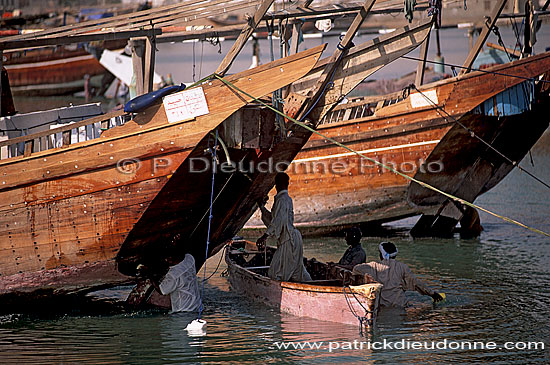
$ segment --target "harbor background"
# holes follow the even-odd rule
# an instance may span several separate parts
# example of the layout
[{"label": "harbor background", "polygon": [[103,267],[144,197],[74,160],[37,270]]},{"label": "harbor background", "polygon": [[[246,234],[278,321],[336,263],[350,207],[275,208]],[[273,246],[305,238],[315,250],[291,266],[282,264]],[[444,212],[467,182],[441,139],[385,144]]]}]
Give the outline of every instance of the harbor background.
[{"label": "harbor background", "polygon": [[[479,239],[411,239],[406,232],[413,226],[415,217],[385,225],[388,229],[388,237],[365,237],[362,242],[369,260],[378,259],[377,246],[381,240],[391,240],[400,248],[399,258],[432,287],[447,294],[447,302],[433,307],[430,298],[409,293],[415,305],[404,312],[382,310],[376,327],[367,338],[361,337],[356,327],[295,317],[283,314],[231,291],[227,279],[220,276],[226,266],[223,260],[215,273],[220,254],[207,260],[206,275],[215,274],[206,282],[204,294],[205,311],[203,315],[208,322],[208,336],[201,338],[189,338],[184,329],[197,313],[171,314],[160,311],[127,312],[114,305],[105,305],[112,300],[123,300],[130,288],[126,287],[106,290],[96,294],[90,305],[60,306],[58,312],[42,312],[39,305],[31,311],[12,311],[0,315],[0,363],[179,363],[183,362],[210,363],[223,361],[246,362],[315,362],[438,363],[452,360],[465,363],[477,362],[520,363],[550,361],[550,252],[547,238],[482,213],[480,218],[485,229]],[[516,169],[492,190],[476,200],[477,204],[545,231],[550,231],[550,191]],[[330,353],[326,350],[278,350],[274,343],[282,341],[384,341],[410,340],[421,341],[493,341],[499,344],[509,341],[544,341],[547,349],[528,351],[498,350],[489,351],[447,350],[337,350]],[[157,72],[163,75],[171,73],[175,82],[192,82],[192,43],[158,45]],[[336,262],[347,247],[341,238],[313,238],[305,240],[304,256]],[[448,63],[461,64],[467,52],[468,42],[464,29],[442,30],[442,53]],[[545,181],[550,181],[550,138],[548,132],[533,149],[533,167],[529,155],[521,164]],[[221,55],[217,47],[204,42],[202,70],[199,70],[202,43],[195,43],[195,79],[207,75],[216,68],[231,42],[224,42]],[[81,98],[59,97],[15,99],[16,107],[21,111],[83,102]],[[416,69],[416,61],[401,60],[372,75],[374,79],[395,78]],[[251,60],[251,47],[249,43],[236,62],[232,73],[249,67]],[[548,25],[542,25],[535,50],[538,54],[550,45]],[[500,27],[506,46],[514,45],[512,28]],[[262,63],[269,61],[269,49],[266,41],[260,41]],[[336,47],[337,38],[330,38],[327,54]],[[311,47],[320,43],[320,39],[307,39],[306,46]],[[373,37],[365,36],[356,40],[356,44]],[[434,57],[432,40],[429,57]]]}]

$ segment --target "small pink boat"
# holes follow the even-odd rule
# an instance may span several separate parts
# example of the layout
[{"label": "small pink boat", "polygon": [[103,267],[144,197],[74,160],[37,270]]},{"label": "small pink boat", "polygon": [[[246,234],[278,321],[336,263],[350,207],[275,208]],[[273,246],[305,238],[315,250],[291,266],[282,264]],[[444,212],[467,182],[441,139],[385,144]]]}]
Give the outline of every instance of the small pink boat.
[{"label": "small pink boat", "polygon": [[282,312],[288,313],[293,315],[340,323],[370,327],[374,325],[379,304],[379,293],[383,285],[375,282],[365,283],[363,276],[352,274],[349,270],[319,262],[314,259],[306,260],[306,267],[313,280],[307,283],[283,282],[270,279],[267,275],[268,265],[275,250],[268,247],[265,255],[263,251],[257,251],[256,244],[246,241],[233,241],[225,253],[225,259],[228,266],[229,280],[233,289],[243,293],[252,299],[260,301],[278,309]]}]

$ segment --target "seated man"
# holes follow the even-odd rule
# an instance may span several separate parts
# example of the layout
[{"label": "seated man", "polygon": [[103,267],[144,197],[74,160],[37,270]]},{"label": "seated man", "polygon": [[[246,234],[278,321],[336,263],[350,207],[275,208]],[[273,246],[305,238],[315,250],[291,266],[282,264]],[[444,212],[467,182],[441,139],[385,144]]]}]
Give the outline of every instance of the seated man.
[{"label": "seated man", "polygon": [[272,279],[282,281],[292,281],[296,282],[311,281],[311,278],[304,265],[303,260],[303,246],[302,237],[299,231],[293,225],[294,221],[293,204],[292,200],[288,194],[289,176],[285,173],[278,173],[275,178],[275,182],[277,193],[275,197],[271,213],[262,204],[258,203],[262,214],[262,220],[268,228],[266,232],[257,241],[258,248],[262,250],[268,237],[274,237],[277,241],[277,249],[273,256],[268,272],[268,276]]},{"label": "seated man", "polygon": [[199,309],[201,301],[197,280],[195,264],[194,258],[191,254],[187,253],[182,261],[178,263],[172,258],[168,258],[167,261],[170,266],[168,271],[160,283],[157,289],[164,295],[170,295],[172,312],[191,311],[195,311]]},{"label": "seated man", "polygon": [[358,265],[353,268],[354,273],[370,276],[383,285],[380,296],[380,306],[406,307],[408,304],[404,294],[406,290],[415,290],[421,294],[431,296],[435,302],[443,300],[442,296],[425,285],[422,281],[418,280],[407,265],[394,259],[397,255],[398,251],[394,244],[390,242],[383,242],[379,244],[380,262],[372,262]]},{"label": "seated man", "polygon": [[345,235],[345,239],[347,243],[350,247],[346,250],[344,254],[338,262],[338,266],[342,267],[351,271],[355,265],[361,264],[366,262],[366,254],[361,245],[362,231],[357,227],[353,227],[346,230]]}]

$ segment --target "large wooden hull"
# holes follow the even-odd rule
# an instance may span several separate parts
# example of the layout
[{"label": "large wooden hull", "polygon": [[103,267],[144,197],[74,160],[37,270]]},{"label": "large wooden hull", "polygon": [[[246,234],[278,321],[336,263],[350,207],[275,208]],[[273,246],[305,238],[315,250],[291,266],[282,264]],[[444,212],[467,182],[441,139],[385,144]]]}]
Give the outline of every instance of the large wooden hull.
[{"label": "large wooden hull", "polygon": [[[30,49],[32,50],[4,52],[5,59],[3,65],[7,69],[12,93],[15,95],[36,96],[62,95],[84,90],[86,74],[91,78],[91,86],[101,87],[101,77],[109,72],[99,63],[98,59],[81,47],[75,49],[68,46],[60,46],[54,48]],[[102,43],[101,47],[112,49],[123,48],[126,41],[109,41]],[[101,48],[97,48],[96,52],[101,52]],[[95,47],[90,47],[95,51]]]},{"label": "large wooden hull", "polygon": [[102,76],[108,72],[93,55],[87,54],[75,57],[31,63],[15,65],[6,65],[10,81],[11,90],[14,95],[37,96],[60,95],[73,93],[84,89],[86,75],[92,78],[93,86],[100,86],[99,78],[93,76]]},{"label": "large wooden hull", "polygon": [[[162,246],[162,239],[172,239],[179,228],[198,222],[197,210],[208,202],[201,199],[210,193],[210,185],[194,185],[195,175],[181,167],[191,153],[203,153],[201,142],[206,141],[210,132],[252,99],[232,92],[220,81],[212,81],[202,86],[211,112],[193,119],[169,123],[162,104],[153,106],[135,116],[134,120],[103,132],[100,138],[74,144],[66,143],[63,147],[37,151],[38,144],[42,147],[49,131],[29,137],[18,137],[25,140],[25,154],[0,161],[0,294],[32,292],[38,290],[59,293],[77,292],[127,281],[129,277],[120,274],[120,266],[128,268],[123,274],[132,274],[136,266],[125,261],[115,262],[123,243],[126,250],[151,245],[158,251]],[[229,77],[230,81],[256,98],[269,93],[305,75],[319,58],[324,47],[320,46],[300,54]],[[157,205],[187,210],[187,214],[174,217],[171,227],[167,209],[159,213],[154,210]],[[177,193],[160,199],[159,195],[172,179],[179,183]],[[149,214],[169,225],[153,226],[147,219]],[[97,276],[90,268],[99,265],[106,274]],[[134,233],[141,230],[149,233],[135,237]],[[132,255],[140,263],[145,259],[141,256]],[[84,121],[77,123],[84,128],[90,127]],[[219,237],[213,236],[213,243],[218,244]],[[121,116],[123,111],[108,116]],[[162,232],[162,237],[157,236],[152,233]],[[52,280],[38,280],[45,276]]]},{"label": "large wooden hull", "polygon": [[[545,74],[550,70],[550,54],[545,54],[489,69],[500,74],[478,72],[424,86],[419,89],[434,100],[446,113],[434,107],[417,93],[413,97],[394,93],[391,105],[387,105],[390,97],[380,97],[381,102],[386,99],[386,106],[376,109],[377,99],[370,101],[371,115],[353,118],[356,109],[345,105],[338,106],[332,114],[348,115],[332,122],[330,114],[318,128],[319,132],[402,172],[464,199],[471,201],[503,179],[513,166],[495,154],[454,121],[459,121],[514,161],[520,161],[547,128],[549,119],[547,115],[548,90],[539,90],[543,85],[538,83],[532,104],[522,112],[510,110],[511,101],[501,100],[517,92],[517,88],[525,86],[525,79],[504,76],[508,74],[530,78]],[[446,198],[409,181],[317,136],[313,135],[290,166],[291,183],[290,190],[294,200],[295,222],[303,228],[302,232],[319,233],[338,230],[346,226],[365,223],[381,223],[423,213],[429,214],[438,209]],[[508,107],[497,116],[479,108],[486,103],[502,104]],[[248,224],[250,228],[263,226],[256,214]]]},{"label": "large wooden hull", "polygon": [[266,268],[248,268],[237,264],[228,249],[225,256],[228,267],[228,278],[232,289],[252,299],[284,312],[297,316],[352,325],[360,325],[360,320],[350,311],[350,306],[356,314],[366,318],[368,322],[364,324],[373,325],[379,305],[379,295],[382,285],[377,283],[365,284],[359,286],[345,287],[327,283],[326,280],[321,280],[304,283],[284,282],[273,280],[259,273],[263,270],[265,273]]}]

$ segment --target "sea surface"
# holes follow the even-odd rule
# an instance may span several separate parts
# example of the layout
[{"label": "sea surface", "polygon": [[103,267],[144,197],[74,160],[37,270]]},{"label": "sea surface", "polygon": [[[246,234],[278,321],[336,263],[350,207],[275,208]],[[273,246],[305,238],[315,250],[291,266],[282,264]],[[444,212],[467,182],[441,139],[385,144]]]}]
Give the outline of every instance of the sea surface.
[{"label": "sea surface", "polygon": [[[24,309],[0,310],[0,363],[28,363],[43,364],[76,363],[110,364],[209,363],[231,362],[236,363],[399,363],[499,363],[503,364],[550,363],[550,238],[481,212],[484,230],[479,239],[462,240],[458,236],[450,239],[411,239],[406,232],[415,224],[416,217],[385,225],[388,234],[382,237],[366,236],[362,241],[369,260],[377,259],[377,244],[383,240],[390,240],[398,246],[400,260],[408,264],[418,277],[436,290],[447,294],[445,303],[433,305],[430,298],[414,293],[408,294],[413,306],[404,311],[381,310],[375,328],[361,336],[358,327],[282,314],[276,309],[250,300],[231,290],[227,279],[223,274],[226,267],[220,254],[209,259],[205,268],[207,280],[204,284],[204,311],[202,316],[207,322],[207,336],[190,338],[184,329],[197,313],[171,314],[162,310],[128,311],[116,303],[125,299],[130,287],[121,287],[94,293],[86,303],[65,303],[54,308],[46,308],[40,303],[27,303]],[[515,168],[497,187],[476,200],[477,205],[550,233],[550,190]],[[337,261],[347,247],[342,238],[305,238],[304,255],[326,261]],[[548,132],[521,164],[546,182],[550,182],[550,138]],[[425,342],[428,347],[461,344],[464,349],[443,348],[401,349],[399,343],[407,344],[413,341]],[[495,345],[494,349],[467,349],[466,341]],[[450,48],[453,41],[467,42],[461,31],[451,36],[442,46]],[[30,109],[41,102],[52,105],[52,100],[31,99],[28,103]],[[386,340],[386,348],[369,349],[367,344],[383,344]],[[500,347],[512,341],[518,348],[509,350]],[[166,67],[170,60],[163,61],[161,56],[158,68]],[[529,348],[527,342],[538,342],[539,349]],[[66,105],[68,98],[58,98],[60,105]],[[189,76],[174,76],[181,81]],[[209,72],[205,66],[202,76]],[[393,76],[393,69],[386,75]]]}]

